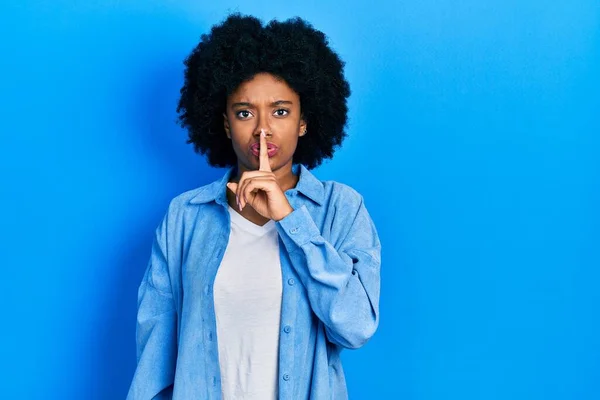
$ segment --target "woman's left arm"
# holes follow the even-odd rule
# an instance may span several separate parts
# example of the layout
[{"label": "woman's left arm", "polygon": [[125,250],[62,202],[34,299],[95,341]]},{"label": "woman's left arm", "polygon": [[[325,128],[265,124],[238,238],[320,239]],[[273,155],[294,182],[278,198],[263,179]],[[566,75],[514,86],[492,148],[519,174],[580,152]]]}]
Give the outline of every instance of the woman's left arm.
[{"label": "woman's left arm", "polygon": [[306,289],[312,310],[324,324],[328,340],[346,348],[356,349],[365,344],[376,331],[379,321],[381,246],[375,226],[365,206],[363,197],[356,191],[350,190],[343,203],[336,205],[336,218],[332,224],[341,226],[345,237],[337,248],[324,238],[304,204],[276,223],[277,228],[295,269]]}]

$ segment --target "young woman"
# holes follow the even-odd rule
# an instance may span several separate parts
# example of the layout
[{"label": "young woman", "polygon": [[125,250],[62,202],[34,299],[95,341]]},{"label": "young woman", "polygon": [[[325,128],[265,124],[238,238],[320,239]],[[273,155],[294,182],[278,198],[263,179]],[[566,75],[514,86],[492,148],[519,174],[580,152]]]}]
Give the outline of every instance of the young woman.
[{"label": "young woman", "polygon": [[156,231],[150,259],[138,292],[137,343],[137,366],[128,395],[128,400],[173,399],[348,399],[340,353],[344,348],[355,349],[363,346],[376,331],[379,321],[380,269],[380,241],[362,196],[349,186],[335,181],[320,181],[309,171],[331,156],[346,134],[348,84],[343,75],[343,63],[329,46],[325,35],[300,18],[263,25],[258,19],[235,13],[204,36],[186,60],[185,79],[178,108],[180,123],[189,130],[189,142],[214,166],[229,167],[221,179],[174,197]]}]

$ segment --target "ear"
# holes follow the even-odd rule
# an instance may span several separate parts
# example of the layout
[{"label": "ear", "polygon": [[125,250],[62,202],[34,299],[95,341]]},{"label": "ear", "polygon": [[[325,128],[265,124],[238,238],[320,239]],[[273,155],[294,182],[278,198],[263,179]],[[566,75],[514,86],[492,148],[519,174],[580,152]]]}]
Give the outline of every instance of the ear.
[{"label": "ear", "polygon": [[224,121],[224,129],[228,138],[231,139],[230,126],[228,118],[226,114],[227,113],[223,113]]},{"label": "ear", "polygon": [[307,124],[303,117],[302,119],[301,117],[299,128],[299,137],[304,136],[306,133],[307,128]]}]

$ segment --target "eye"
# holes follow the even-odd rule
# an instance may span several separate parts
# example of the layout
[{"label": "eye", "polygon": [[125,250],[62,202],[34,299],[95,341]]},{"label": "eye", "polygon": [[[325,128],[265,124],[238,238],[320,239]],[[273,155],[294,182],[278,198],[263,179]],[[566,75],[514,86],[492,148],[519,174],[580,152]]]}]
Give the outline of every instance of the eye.
[{"label": "eye", "polygon": [[[289,112],[289,111],[285,109],[277,109],[275,112],[277,116],[284,116],[290,113]],[[284,112],[284,114],[283,114],[279,112]]]},{"label": "eye", "polygon": [[247,110],[241,110],[236,113],[236,115],[238,118],[245,119],[252,114]]}]

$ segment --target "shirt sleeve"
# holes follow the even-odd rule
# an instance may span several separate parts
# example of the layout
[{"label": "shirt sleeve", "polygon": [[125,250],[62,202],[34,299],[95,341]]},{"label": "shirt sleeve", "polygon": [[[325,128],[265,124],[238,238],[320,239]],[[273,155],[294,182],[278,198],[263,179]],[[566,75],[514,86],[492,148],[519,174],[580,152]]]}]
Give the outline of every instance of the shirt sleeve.
[{"label": "shirt sleeve", "polygon": [[149,261],[143,278],[138,290],[138,305],[136,331],[136,348],[137,364],[133,379],[128,393],[127,400],[171,399],[172,395],[177,353],[177,314],[174,305],[170,279],[168,271],[166,235],[167,216],[156,228]]},{"label": "shirt sleeve", "polygon": [[333,224],[342,224],[345,237],[337,248],[324,238],[304,204],[276,223],[277,228],[295,269],[306,289],[311,307],[316,315],[324,324],[328,340],[343,347],[355,349],[365,344],[376,331],[379,321],[380,267],[381,244],[375,226],[365,206],[363,197],[353,190],[350,195],[345,197],[343,203],[337,205],[336,216]]}]

